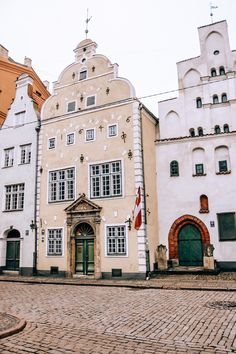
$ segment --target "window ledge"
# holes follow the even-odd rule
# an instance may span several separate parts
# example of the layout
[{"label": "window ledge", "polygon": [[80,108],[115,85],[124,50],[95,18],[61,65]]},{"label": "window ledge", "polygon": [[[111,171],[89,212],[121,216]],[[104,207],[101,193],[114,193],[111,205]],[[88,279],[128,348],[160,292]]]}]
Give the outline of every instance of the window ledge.
[{"label": "window ledge", "polygon": [[170,177],[179,177],[179,175],[170,175]]},{"label": "window ledge", "polygon": [[16,212],[25,210],[23,209],[12,209],[14,210],[10,209],[12,210],[4,210],[1,212],[7,212],[5,213],[11,212]]},{"label": "window ledge", "polygon": [[231,172],[231,170],[228,171],[216,172],[216,175],[221,175],[230,174]]},{"label": "window ledge", "polygon": [[6,169],[14,166],[12,165],[8,166],[3,166],[2,169]]},{"label": "window ledge", "polygon": [[209,210],[207,209],[201,209],[200,208],[199,213],[209,213]]},{"label": "window ledge", "polygon": [[199,177],[206,176],[206,174],[193,174],[192,177]]}]

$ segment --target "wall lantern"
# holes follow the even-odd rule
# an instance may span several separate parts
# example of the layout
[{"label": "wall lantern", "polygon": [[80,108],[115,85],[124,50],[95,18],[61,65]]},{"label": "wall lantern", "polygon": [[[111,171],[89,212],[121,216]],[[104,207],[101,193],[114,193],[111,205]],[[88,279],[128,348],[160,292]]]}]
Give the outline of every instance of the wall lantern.
[{"label": "wall lantern", "polygon": [[132,222],[130,217],[124,222],[127,223],[128,223],[128,229],[130,232],[131,228]]},{"label": "wall lantern", "polygon": [[36,229],[37,227],[36,222],[35,224],[33,220],[32,219],[30,226],[30,228],[32,231]]},{"label": "wall lantern", "polygon": [[80,162],[83,163],[84,159],[84,155],[82,153],[80,157]]},{"label": "wall lantern", "polygon": [[131,160],[133,156],[133,154],[131,150],[129,148],[128,154],[128,158]]}]

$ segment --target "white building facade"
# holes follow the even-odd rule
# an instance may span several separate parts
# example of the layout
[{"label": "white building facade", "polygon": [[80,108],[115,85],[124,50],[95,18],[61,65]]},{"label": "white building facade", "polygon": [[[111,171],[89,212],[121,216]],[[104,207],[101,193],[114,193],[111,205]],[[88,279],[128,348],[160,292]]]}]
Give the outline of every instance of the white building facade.
[{"label": "white building facade", "polygon": [[236,268],[236,224],[235,220],[236,204],[236,96],[236,52],[230,50],[226,20],[199,28],[200,56],[177,63],[179,90],[179,97],[159,102],[159,113],[160,137],[156,144],[157,168],[157,190],[159,230],[159,243],[167,247],[170,264],[184,266],[204,266],[204,253],[209,245],[213,245],[214,249],[213,256],[216,263],[220,268]]},{"label": "white building facade", "polygon": [[1,221],[0,226],[0,267],[2,271],[16,272],[22,275],[32,275],[35,261],[35,246],[36,242],[35,211],[36,178],[37,150],[37,139],[40,125],[39,114],[32,98],[32,80],[27,74],[22,74],[18,79],[16,83],[16,96],[8,112],[7,117],[0,131],[1,170],[0,175],[0,196],[1,204],[0,217]]}]

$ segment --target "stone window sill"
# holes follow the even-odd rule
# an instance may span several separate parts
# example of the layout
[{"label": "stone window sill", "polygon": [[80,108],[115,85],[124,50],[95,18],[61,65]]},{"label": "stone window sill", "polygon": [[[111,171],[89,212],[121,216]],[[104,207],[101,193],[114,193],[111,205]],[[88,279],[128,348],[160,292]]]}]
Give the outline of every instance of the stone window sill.
[{"label": "stone window sill", "polygon": [[221,175],[230,174],[231,172],[231,170],[227,171],[216,172],[216,175]]},{"label": "stone window sill", "polygon": [[191,176],[195,177],[199,177],[206,176],[206,174],[194,174]]}]

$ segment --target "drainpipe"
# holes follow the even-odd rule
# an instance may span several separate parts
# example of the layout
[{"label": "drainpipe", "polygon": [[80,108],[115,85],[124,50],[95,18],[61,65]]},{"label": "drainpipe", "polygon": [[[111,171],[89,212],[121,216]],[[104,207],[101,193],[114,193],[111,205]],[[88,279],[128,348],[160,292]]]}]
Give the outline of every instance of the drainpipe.
[{"label": "drainpipe", "polygon": [[150,273],[150,258],[148,241],[147,232],[147,215],[146,196],[146,189],[145,180],[144,161],[143,141],[143,136],[142,117],[141,112],[143,108],[143,106],[141,102],[139,105],[140,129],[141,133],[141,151],[142,167],[143,187],[143,191],[144,211],[144,215],[145,235],[145,245],[146,265],[146,279],[149,279]]},{"label": "drainpipe", "polygon": [[33,224],[32,227],[33,228],[35,232],[34,233],[35,238],[34,241],[34,245],[33,264],[33,275],[37,275],[37,238],[38,234],[37,221],[37,195],[38,175],[38,167],[39,169],[38,163],[39,159],[38,155],[39,149],[39,135],[41,127],[41,123],[40,120],[38,120],[37,125],[35,129],[36,133],[36,154],[35,173],[35,182],[34,201],[34,219],[32,223]]}]

